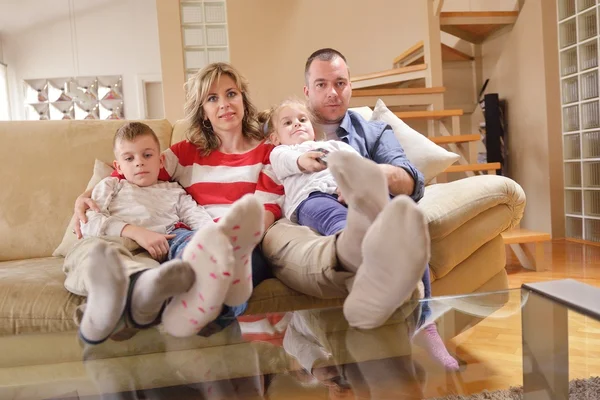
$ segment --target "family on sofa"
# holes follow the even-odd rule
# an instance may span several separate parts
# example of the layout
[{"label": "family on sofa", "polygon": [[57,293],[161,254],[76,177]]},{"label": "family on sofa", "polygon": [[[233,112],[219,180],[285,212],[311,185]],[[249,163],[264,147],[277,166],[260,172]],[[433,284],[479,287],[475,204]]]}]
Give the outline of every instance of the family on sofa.
[{"label": "family on sofa", "polygon": [[[295,290],[309,295],[322,292],[324,299],[347,293],[343,313],[352,327],[368,329],[380,326],[409,298],[422,279],[427,297],[431,291],[427,263],[430,255],[427,221],[415,203],[424,195],[425,177],[410,163],[389,125],[366,120],[348,108],[351,92],[348,67],[344,55],[333,49],[320,49],[308,58],[305,70],[307,108],[291,101],[275,108],[258,124],[256,110],[249,97],[245,79],[230,64],[214,63],[201,70],[187,84],[186,117],[190,126],[186,141],[174,144],[161,155],[158,140],[148,125],[131,122],[118,130],[114,143],[116,173],[76,199],[75,212],[80,224],[74,224],[78,237],[85,237],[67,253],[63,268],[66,273],[65,287],[75,294],[89,296],[80,320],[80,337],[89,344],[101,343],[120,329],[122,321],[141,329],[161,323],[174,336],[189,336],[223,327],[243,312],[254,287],[271,275],[266,259],[284,267],[274,269],[276,277]],[[316,224],[331,224],[305,259],[319,258],[317,263],[288,258],[272,246],[264,246],[264,256],[256,245],[262,237],[263,244],[275,236],[289,238],[285,248],[302,247],[315,240],[301,227],[278,223],[283,208],[290,219],[320,231]],[[445,348],[434,323],[428,323],[417,340],[445,367],[453,370],[459,366]],[[312,185],[285,184],[293,174],[300,179],[310,179]],[[321,147],[326,145],[348,148],[326,154]],[[315,143],[315,131],[324,133],[328,141]],[[284,187],[296,201],[290,206],[284,198]],[[329,179],[320,179],[331,172],[336,185]],[[200,205],[192,210],[190,201]],[[424,308],[422,322],[429,311]]]}]

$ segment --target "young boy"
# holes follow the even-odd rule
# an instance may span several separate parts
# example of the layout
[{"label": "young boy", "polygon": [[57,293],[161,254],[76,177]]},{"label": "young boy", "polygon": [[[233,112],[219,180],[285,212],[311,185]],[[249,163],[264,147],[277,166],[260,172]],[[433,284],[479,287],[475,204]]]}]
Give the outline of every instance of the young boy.
[{"label": "young boy", "polygon": [[[158,177],[164,161],[156,135],[146,124],[132,121],[120,128],[115,134],[113,147],[115,155],[114,168],[124,179],[109,176],[95,186],[91,196],[100,209],[99,213],[89,210],[86,214],[88,221],[80,226],[84,239],[76,246],[86,246],[86,251],[71,252],[67,257],[77,253],[78,260],[65,260],[65,265],[76,265],[66,271],[65,286],[70,292],[89,297],[80,325],[80,338],[90,344],[99,344],[110,336],[125,311],[133,325],[139,328],[149,327],[159,321],[162,314],[174,325],[193,318],[198,329],[218,317],[227,293],[240,289],[231,287],[231,280],[212,278],[216,267],[225,276],[234,276],[230,263],[225,261],[208,269],[206,257],[216,265],[216,261],[233,259],[233,246],[229,238],[223,235],[207,211],[196,203],[177,182],[159,182]],[[204,301],[210,304],[210,312],[191,315],[169,309],[165,302],[173,296],[186,294],[191,288],[202,291]],[[262,219],[262,205],[252,197],[240,200],[239,204],[250,217],[256,213]],[[186,257],[184,249],[188,243],[197,248],[199,238],[205,239],[206,256],[198,256],[191,249]],[[165,259],[173,260],[159,266],[158,262]],[[212,247],[206,239],[208,235],[212,240]],[[229,213],[235,213],[235,206]]]}]

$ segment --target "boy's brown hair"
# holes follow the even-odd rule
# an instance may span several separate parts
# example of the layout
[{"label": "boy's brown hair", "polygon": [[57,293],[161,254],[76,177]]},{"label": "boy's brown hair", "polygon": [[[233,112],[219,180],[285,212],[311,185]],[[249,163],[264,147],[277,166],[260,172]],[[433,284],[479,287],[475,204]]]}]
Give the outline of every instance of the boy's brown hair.
[{"label": "boy's brown hair", "polygon": [[119,128],[116,132],[113,141],[113,150],[115,149],[117,142],[124,140],[130,142],[134,141],[136,137],[145,136],[151,136],[154,140],[160,152],[160,143],[154,131],[147,125],[143,123],[139,122],[129,122]]}]

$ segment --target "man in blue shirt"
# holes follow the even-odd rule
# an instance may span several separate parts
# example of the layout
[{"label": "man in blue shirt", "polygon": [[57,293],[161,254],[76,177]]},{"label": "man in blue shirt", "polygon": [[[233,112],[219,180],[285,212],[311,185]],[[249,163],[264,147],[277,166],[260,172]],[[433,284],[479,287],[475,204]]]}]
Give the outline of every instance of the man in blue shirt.
[{"label": "man in blue shirt", "polygon": [[[304,227],[299,227],[285,220],[278,222],[267,232],[263,241],[263,251],[274,265],[274,274],[289,286],[304,293],[322,298],[329,298],[348,295],[344,305],[344,314],[352,326],[366,328],[378,325],[403,302],[386,301],[375,292],[393,293],[392,281],[400,292],[400,284],[414,283],[412,274],[418,267],[423,272],[423,265],[415,266],[415,262],[427,263],[427,258],[412,257],[413,252],[429,254],[429,240],[427,227],[416,208],[397,213],[390,209],[409,196],[416,202],[422,198],[424,190],[424,177],[409,161],[390,127],[384,123],[364,120],[360,115],[348,109],[352,91],[347,63],[343,55],[334,49],[321,49],[312,54],[306,62],[304,92],[310,109],[315,119],[316,131],[324,132],[328,140],[342,140],[349,144],[363,156],[376,162],[385,174],[390,195],[398,199],[386,207],[375,221],[363,221],[366,227],[362,243],[349,245],[337,236],[321,237]],[[421,335],[426,341],[425,346],[436,359],[452,369],[458,364],[447,352],[437,333],[434,323]],[[428,269],[423,277],[427,296],[430,292]],[[379,260],[370,265],[364,260],[371,262],[375,257]],[[358,270],[352,265],[359,265]]]}]

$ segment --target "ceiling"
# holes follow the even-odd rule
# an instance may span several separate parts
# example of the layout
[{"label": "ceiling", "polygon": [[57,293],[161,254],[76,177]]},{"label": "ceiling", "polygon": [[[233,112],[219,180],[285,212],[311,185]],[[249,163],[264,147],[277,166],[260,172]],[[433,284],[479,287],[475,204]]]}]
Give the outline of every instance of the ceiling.
[{"label": "ceiling", "polygon": [[77,14],[91,11],[99,7],[103,7],[110,3],[118,2],[120,0],[0,0],[0,33],[9,34],[13,34],[24,31],[37,26],[65,18],[69,17],[70,4],[73,3],[73,8]]}]

